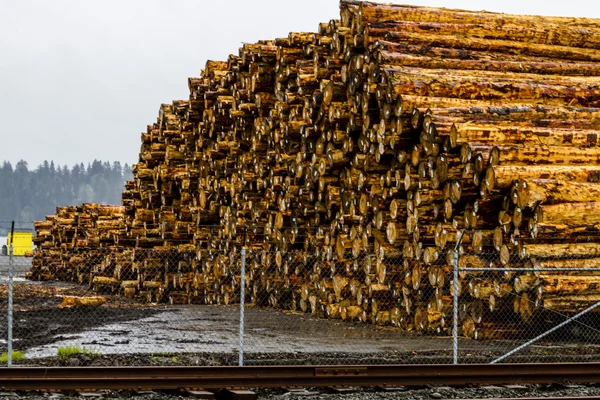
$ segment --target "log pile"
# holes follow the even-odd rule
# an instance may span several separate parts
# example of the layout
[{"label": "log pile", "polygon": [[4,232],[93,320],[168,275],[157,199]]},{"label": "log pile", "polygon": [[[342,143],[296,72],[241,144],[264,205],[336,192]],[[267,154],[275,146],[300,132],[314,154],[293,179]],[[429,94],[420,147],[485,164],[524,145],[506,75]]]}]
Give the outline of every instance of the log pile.
[{"label": "log pile", "polygon": [[[256,304],[433,333],[449,332],[452,288],[452,250],[460,239],[460,267],[508,267],[577,268],[600,265],[599,204],[600,152],[598,145],[600,107],[600,19],[537,17],[346,1],[340,3],[340,19],[320,24],[317,32],[290,33],[288,37],[246,44],[226,61],[208,61],[199,78],[188,79],[189,99],[162,105],[156,122],[143,133],[139,161],[123,193],[124,215],[112,237],[114,250],[102,258],[110,268],[92,268],[85,279],[62,254],[72,247],[93,252],[93,242],[65,245],[58,215],[36,224],[39,244],[31,277],[78,280],[155,302],[227,304],[238,301],[240,276],[239,249],[244,245],[250,249],[246,278],[248,300]],[[524,273],[465,272],[460,274],[460,317],[463,335],[480,338],[512,334],[511,317],[531,322],[540,308],[574,314],[599,299],[594,275],[573,271],[550,273],[533,271]]]},{"label": "log pile", "polygon": [[[56,208],[56,215],[48,215],[44,221],[37,221],[33,224],[37,235],[32,239],[36,247],[32,261],[32,268],[28,273],[28,278],[39,280],[75,280],[81,283],[86,282],[94,264],[102,258],[105,253],[118,250],[116,243],[116,237],[125,231],[125,207],[87,203],[80,206],[61,206]],[[77,254],[77,249],[86,249],[81,254]]]}]

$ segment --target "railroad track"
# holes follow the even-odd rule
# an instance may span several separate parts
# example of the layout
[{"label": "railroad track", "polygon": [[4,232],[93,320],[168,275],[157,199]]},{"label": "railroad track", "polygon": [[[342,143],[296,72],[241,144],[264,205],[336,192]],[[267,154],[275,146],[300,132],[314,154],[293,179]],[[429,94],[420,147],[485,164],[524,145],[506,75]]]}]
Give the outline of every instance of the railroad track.
[{"label": "railroad track", "polygon": [[0,368],[0,389],[5,390],[163,390],[185,388],[219,389],[224,388],[259,388],[349,386],[407,386],[443,385],[452,386],[509,384],[547,384],[564,382],[577,383],[600,383],[600,363],[557,363],[553,364],[476,364],[454,365],[391,365],[369,366],[258,366],[236,367],[56,367],[50,368],[32,367]]}]

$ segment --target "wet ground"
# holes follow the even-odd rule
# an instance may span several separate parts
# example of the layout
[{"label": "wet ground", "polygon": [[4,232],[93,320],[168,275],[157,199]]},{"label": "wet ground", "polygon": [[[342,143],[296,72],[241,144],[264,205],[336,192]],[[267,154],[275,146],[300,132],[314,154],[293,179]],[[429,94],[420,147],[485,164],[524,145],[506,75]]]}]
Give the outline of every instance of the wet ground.
[{"label": "wet ground", "polygon": [[[119,296],[106,296],[107,304],[97,307],[60,308],[64,296],[96,296],[86,286],[55,282],[31,282],[23,279],[30,259],[20,259],[15,265],[13,347],[25,353],[27,358],[22,363],[38,365],[50,365],[55,362],[59,347],[73,346],[81,349],[85,348],[92,356],[72,361],[86,365],[157,365],[161,364],[214,365],[237,364],[240,345],[239,324],[240,312],[238,305],[229,306],[144,304]],[[245,310],[244,357],[247,364],[261,364],[420,363],[448,363],[452,361],[452,337],[435,337],[399,331],[393,328],[314,318],[307,314],[283,312],[249,306]],[[584,341],[571,342],[539,342],[511,357],[510,361],[598,361],[600,357],[600,346]],[[523,341],[473,341],[460,339],[459,344],[460,359],[464,362],[488,362],[520,345]],[[7,285],[1,280],[7,273],[5,258],[0,257],[0,352],[6,351],[7,324]]]},{"label": "wet ground", "polygon": [[[129,304],[120,297],[107,296],[107,304],[102,306],[66,309],[59,307],[64,295],[93,295],[76,285],[15,284],[14,325],[15,348],[25,351],[29,359],[56,356],[58,347],[71,346],[84,347],[100,354],[126,354],[155,355],[187,353],[203,354],[214,353],[235,355],[239,346],[239,306],[221,306],[187,305],[182,306]],[[373,353],[384,354],[423,352],[449,352],[451,341],[446,337],[424,339],[421,335],[411,335],[391,329],[377,329],[373,326],[312,318],[302,314],[289,314],[277,311],[248,307],[245,311],[244,351],[248,353],[260,354],[260,358],[277,358],[276,354],[286,354],[285,359],[294,359],[299,354],[312,354],[315,358],[327,353],[353,354],[357,357],[370,357]],[[0,326],[0,337],[6,337],[5,325]]]}]

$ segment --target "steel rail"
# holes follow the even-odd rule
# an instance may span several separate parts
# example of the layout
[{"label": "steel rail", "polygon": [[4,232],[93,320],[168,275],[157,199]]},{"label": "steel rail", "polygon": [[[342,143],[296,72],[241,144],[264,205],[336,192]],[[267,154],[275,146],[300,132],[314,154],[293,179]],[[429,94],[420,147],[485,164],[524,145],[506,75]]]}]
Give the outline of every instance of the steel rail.
[{"label": "steel rail", "polygon": [[448,365],[388,365],[366,366],[262,366],[228,367],[33,367],[0,368],[0,388],[4,390],[41,390],[129,389],[138,390],[193,388],[258,388],[300,386],[380,386],[463,385],[552,383],[561,382],[584,383],[600,382],[600,363],[554,363],[550,364],[470,364]]}]

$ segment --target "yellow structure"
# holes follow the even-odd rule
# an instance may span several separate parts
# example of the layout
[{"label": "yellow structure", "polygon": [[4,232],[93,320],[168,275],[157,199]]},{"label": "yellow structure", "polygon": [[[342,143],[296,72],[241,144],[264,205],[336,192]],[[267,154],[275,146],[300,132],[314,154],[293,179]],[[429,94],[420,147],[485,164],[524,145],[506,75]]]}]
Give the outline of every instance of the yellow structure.
[{"label": "yellow structure", "polygon": [[[28,252],[32,251],[32,232],[14,232],[13,255],[18,256],[23,256]],[[9,231],[7,243],[7,248],[10,248],[11,240],[10,232]]]}]

